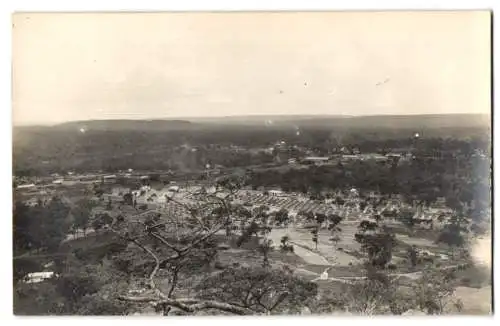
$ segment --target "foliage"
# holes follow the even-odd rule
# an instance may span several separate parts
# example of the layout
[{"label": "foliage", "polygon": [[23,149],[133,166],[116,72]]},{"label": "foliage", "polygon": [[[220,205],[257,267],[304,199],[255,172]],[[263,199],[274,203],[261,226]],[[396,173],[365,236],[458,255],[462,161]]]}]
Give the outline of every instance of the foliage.
[{"label": "foliage", "polygon": [[468,225],[469,221],[461,215],[454,214],[443,227],[438,237],[437,242],[441,242],[446,244],[452,247],[459,247],[463,246],[466,242],[466,236],[468,232]]},{"label": "foliage", "polygon": [[281,209],[275,213],[275,218],[276,222],[280,225],[285,224],[287,224],[289,220],[289,215],[287,210],[285,209]]},{"label": "foliage", "polygon": [[271,231],[271,227],[268,223],[269,217],[268,207],[261,206],[251,212],[245,209],[239,208],[239,215],[242,219],[243,230],[237,241],[237,246],[240,247],[243,243],[247,242],[254,236],[265,236]]},{"label": "foliage", "polygon": [[400,221],[411,230],[413,230],[413,228],[415,225],[415,221],[414,216],[415,214],[416,213],[411,210],[403,210],[399,212],[399,218],[398,216],[399,221]]},{"label": "foliage", "polygon": [[87,295],[82,298],[78,307],[75,312],[76,315],[89,316],[102,316],[123,315],[128,314],[129,311],[134,310],[130,303],[123,301],[110,298],[107,296],[103,297],[102,295],[96,294]]},{"label": "foliage", "polygon": [[33,209],[32,209],[23,203],[19,201],[17,201],[14,206],[13,217],[13,231],[14,251],[21,252],[29,250],[38,245],[34,228],[36,227],[33,220]]},{"label": "foliage", "polygon": [[69,305],[73,304],[86,295],[95,293],[100,289],[101,284],[99,284],[100,278],[95,277],[98,275],[90,275],[84,272],[78,272],[76,273],[66,273],[61,276],[57,281],[57,290]]},{"label": "foliage", "polygon": [[272,241],[268,239],[264,239],[259,243],[258,250],[263,256],[263,265],[264,267],[268,267],[270,266],[269,259],[269,254],[274,248],[272,244]]},{"label": "foliage", "polygon": [[315,218],[316,218],[316,222],[320,225],[321,225],[326,221],[327,217],[325,214],[321,213],[316,213]]},{"label": "foliage", "polygon": [[396,280],[390,277],[382,271],[375,269],[369,264],[364,265],[364,278],[351,283],[346,283],[338,286],[338,289],[334,293],[327,291],[321,295],[319,299],[314,304],[314,311],[322,313],[328,313],[333,311],[340,312],[346,312],[358,315],[401,314],[405,312],[412,307],[411,297],[404,292]]},{"label": "foliage", "polygon": [[416,267],[418,261],[418,257],[417,253],[416,248],[415,246],[411,246],[408,250],[408,256],[410,263],[413,268]]},{"label": "foliage", "polygon": [[83,229],[85,234],[86,227],[87,228],[90,221],[90,216],[93,209],[95,205],[89,200],[84,199],[75,204],[75,208],[72,209],[71,213],[73,217],[73,226],[74,230]]},{"label": "foliage", "polygon": [[28,257],[24,258],[20,258],[14,259],[13,264],[13,276],[14,284],[15,284],[28,274],[30,273],[37,272],[41,270],[43,266],[38,262],[35,260]]},{"label": "foliage", "polygon": [[61,315],[73,314],[90,315],[120,315],[127,314],[131,307],[128,303],[118,300],[117,291],[124,291],[124,284],[120,279],[124,277],[99,265],[83,265],[74,257],[70,256],[59,262],[64,265],[61,276],[41,283],[31,284],[18,284],[15,289],[14,300],[15,313],[23,315],[50,315],[54,314]]},{"label": "foliage", "polygon": [[453,270],[441,270],[425,270],[421,278],[411,286],[412,288],[416,304],[420,309],[428,314],[442,314],[449,303],[452,295],[453,295],[455,286],[455,276]]},{"label": "foliage", "polygon": [[[410,203],[429,205],[439,197],[445,197],[447,205],[457,211],[456,216],[446,224],[438,240],[453,246],[464,245],[466,232],[465,207],[470,207],[471,216],[478,220],[486,215],[488,178],[471,175],[472,159],[461,155],[462,167],[455,166],[455,157],[448,157],[446,152],[475,145],[438,140],[427,142],[425,151],[413,161],[384,164],[357,162],[276,173],[270,170],[254,171],[247,181],[232,177],[219,178],[215,194],[201,193],[193,198],[201,206],[195,208],[183,203],[190,216],[151,215],[136,221],[136,216],[118,216],[115,221],[107,214],[97,214],[90,223],[97,231],[106,225],[122,241],[113,248],[85,248],[73,251],[69,259],[55,258],[59,278],[36,285],[17,284],[15,298],[22,308],[40,313],[73,314],[126,314],[134,307],[153,302],[167,314],[173,306],[187,314],[196,314],[204,309],[237,314],[280,313],[298,311],[318,293],[316,285],[301,279],[288,270],[273,269],[268,258],[273,244],[268,240],[270,213],[265,206],[253,211],[230,204],[234,192],[247,182],[252,186],[278,186],[291,191],[310,192],[315,199],[323,199],[322,190],[358,188],[361,193],[371,190],[388,195],[399,194]],[[392,232],[381,225],[381,216],[374,221],[362,221],[355,236],[368,256],[367,278],[347,285],[341,296],[323,298],[336,304],[336,308],[369,314],[390,312],[399,315],[415,305],[431,314],[442,313],[455,285],[451,278],[424,273],[424,277],[412,286],[413,295],[403,294],[396,281],[379,271],[390,263],[396,238]],[[69,208],[58,197],[50,201],[29,207],[17,201],[14,211],[14,247],[16,252],[30,254],[33,249],[57,250],[72,224],[68,217]],[[212,264],[218,260],[220,231],[226,230],[226,240],[232,238],[230,231],[238,219],[243,227],[236,245],[263,237],[257,249],[263,256],[263,267],[220,267],[216,272]],[[267,156],[226,153],[217,157],[222,150],[213,150],[207,145],[199,148],[196,154],[189,154],[193,164],[182,161],[161,163],[163,167],[186,165],[192,170],[209,158],[229,166],[247,165],[249,161],[266,162]],[[316,225],[311,234],[317,248],[320,225],[326,224],[333,237],[340,232],[341,216],[298,212]],[[72,209],[74,226],[86,229],[92,207],[83,200]],[[360,150],[371,150],[376,146],[385,152],[405,142],[390,140],[356,141]],[[37,261],[15,259],[15,280],[41,267]],[[121,165],[138,166],[158,165],[158,160],[147,161],[143,157],[136,161],[121,162],[104,158],[102,164],[109,171]],[[332,143],[314,144],[326,134],[312,132],[311,141],[319,153],[330,154]],[[239,138],[235,142],[267,146],[268,134],[258,140]],[[283,210],[273,214],[276,223],[287,224],[289,217],[287,211]],[[169,155],[188,155],[170,141],[166,140]],[[145,295],[135,296],[126,291],[134,285],[141,287]],[[287,237],[282,237],[280,248],[283,252],[292,249]],[[123,200],[127,205],[137,206],[132,194],[124,194]],[[400,216],[409,228],[414,227],[413,217]],[[366,199],[360,205],[362,209],[369,202],[375,206],[383,204],[383,200],[373,202]],[[206,134],[196,142],[214,140],[214,136]],[[332,201],[339,206],[346,202],[339,196]],[[185,290],[196,284],[196,295]],[[426,158],[433,151],[439,152],[440,157]],[[410,262],[415,266],[415,255],[409,252]],[[434,149],[444,144],[448,146],[445,151]],[[101,197],[103,193],[100,186],[94,193]]]},{"label": "foliage", "polygon": [[345,307],[348,311],[364,315],[383,314],[387,313],[390,309],[391,304],[395,301],[396,286],[389,279],[385,274],[374,271],[370,268],[368,268],[367,275],[367,279],[350,285],[345,287],[346,289],[343,299]]},{"label": "foliage", "polygon": [[336,214],[332,214],[327,217],[328,223],[328,229],[331,233],[332,237],[331,236],[330,240],[336,243],[341,240],[340,239],[340,232],[343,230],[338,226],[342,220],[342,217]]},{"label": "foliage", "polygon": [[285,312],[300,311],[303,306],[303,302],[310,298],[315,296],[317,292],[317,288],[316,284],[306,281],[296,276],[288,269],[271,269],[254,267],[250,268],[244,267],[234,269],[230,268],[225,270],[200,282],[196,287],[203,299],[223,301],[250,309],[258,313],[263,313],[267,314]]},{"label": "foliage", "polygon": [[123,195],[123,200],[126,205],[134,206],[133,205],[134,201],[133,196],[131,193],[127,193]]},{"label": "foliage", "polygon": [[30,207],[20,202],[16,202],[13,214],[14,248],[15,252],[20,253],[35,249],[41,249],[54,250],[58,248],[61,242],[66,236],[68,232],[70,223],[68,217],[69,209],[67,205],[63,203],[61,199],[57,197],[53,197],[50,201],[44,202],[39,201],[37,205]]},{"label": "foliage", "polygon": [[392,250],[396,243],[396,239],[395,234],[391,232],[388,228],[383,225],[381,226],[375,223],[368,221],[362,221],[358,228],[358,233],[355,234],[355,240],[361,244],[361,248],[367,253],[369,263],[373,266],[383,268],[392,260]]},{"label": "foliage", "polygon": [[293,245],[290,244],[290,237],[287,235],[286,235],[282,237],[280,241],[280,250],[283,252],[292,252],[293,254],[294,250]]},{"label": "foliage", "polygon": [[319,227],[315,227],[317,228],[314,228],[310,231],[312,236],[312,240],[315,245],[315,249],[317,250],[317,247],[319,239]]}]

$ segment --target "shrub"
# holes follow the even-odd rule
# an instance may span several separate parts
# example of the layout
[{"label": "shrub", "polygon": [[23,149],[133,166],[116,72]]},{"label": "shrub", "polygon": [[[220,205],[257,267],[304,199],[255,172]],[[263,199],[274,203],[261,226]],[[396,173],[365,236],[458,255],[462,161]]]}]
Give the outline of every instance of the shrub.
[{"label": "shrub", "polygon": [[434,257],[430,256],[423,256],[421,259],[422,262],[427,263],[433,263],[435,259]]},{"label": "shrub", "polygon": [[388,269],[393,271],[397,269],[397,266],[395,264],[391,263],[387,265],[387,267]]}]

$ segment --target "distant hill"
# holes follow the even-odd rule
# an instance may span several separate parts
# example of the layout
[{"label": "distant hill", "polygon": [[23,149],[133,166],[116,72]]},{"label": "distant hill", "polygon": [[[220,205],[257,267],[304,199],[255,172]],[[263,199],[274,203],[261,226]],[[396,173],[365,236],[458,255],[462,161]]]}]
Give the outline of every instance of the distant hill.
[{"label": "distant hill", "polygon": [[237,124],[244,125],[253,125],[313,127],[341,127],[378,129],[393,128],[401,129],[430,128],[465,128],[488,127],[490,124],[490,116],[485,114],[437,114],[433,115],[394,115],[360,116],[326,115],[287,115],[277,116],[273,115],[265,116],[235,116],[215,118],[202,118],[188,119],[191,121],[199,123],[211,123],[227,125]]},{"label": "distant hill", "polygon": [[74,121],[48,126],[33,125],[19,126],[14,126],[14,133],[26,131],[31,132],[42,132],[50,130],[63,131],[69,131],[78,130],[82,128],[86,130],[103,131],[132,131],[149,130],[154,131],[183,129],[196,127],[191,121],[183,120],[120,120],[96,120]]},{"label": "distant hill", "polygon": [[341,120],[335,119],[324,118],[320,120],[309,120],[308,123],[316,123],[319,125],[339,125],[348,126],[354,128],[381,128],[418,129],[423,128],[427,129],[438,128],[456,128],[487,127],[491,124],[489,115],[473,114],[437,114],[435,115],[387,115],[350,117]]},{"label": "distant hill", "polygon": [[[236,117],[214,119],[138,120],[99,120],[70,122],[52,126],[31,126],[15,127],[13,131],[13,157],[15,169],[22,174],[32,170],[38,173],[50,173],[67,170],[88,171],[125,169],[131,167],[144,170],[159,169],[167,170],[174,166],[194,165],[190,160],[204,160],[206,156],[212,160],[221,159],[221,166],[235,158],[232,152],[221,158],[213,150],[193,152],[188,161],[186,152],[180,145],[207,147],[215,144],[225,146],[233,144],[253,148],[267,147],[278,140],[282,140],[308,147],[323,143],[329,139],[345,142],[357,142],[365,140],[400,139],[409,137],[418,131],[424,138],[449,137],[459,139],[477,137],[488,140],[490,136],[490,121],[488,115],[420,115],[418,116],[366,116],[362,117],[330,116],[270,116]],[[300,128],[300,133],[296,133],[296,128]]]},{"label": "distant hill", "polygon": [[187,120],[198,123],[230,124],[249,125],[257,124],[259,125],[267,123],[278,124],[278,125],[283,124],[294,123],[298,121],[310,121],[326,119],[342,119],[351,117],[352,116],[336,115],[243,115],[241,116],[210,117],[184,118]]},{"label": "distant hill", "polygon": [[63,123],[55,126],[55,128],[62,130],[67,129],[78,129],[82,128],[94,130],[142,130],[146,129],[147,130],[180,129],[192,127],[194,123],[184,120],[90,120],[88,121],[80,121]]},{"label": "distant hill", "polygon": [[259,115],[216,117],[184,118],[173,120],[100,120],[78,121],[64,123],[53,126],[30,126],[14,127],[15,130],[37,131],[50,130],[77,130],[81,128],[97,131],[136,131],[145,130],[149,131],[210,129],[216,126],[235,126],[290,127],[348,128],[365,129],[411,129],[460,128],[489,128],[491,123],[490,115],[484,114],[436,114],[434,115],[384,115],[362,116],[327,115]]}]

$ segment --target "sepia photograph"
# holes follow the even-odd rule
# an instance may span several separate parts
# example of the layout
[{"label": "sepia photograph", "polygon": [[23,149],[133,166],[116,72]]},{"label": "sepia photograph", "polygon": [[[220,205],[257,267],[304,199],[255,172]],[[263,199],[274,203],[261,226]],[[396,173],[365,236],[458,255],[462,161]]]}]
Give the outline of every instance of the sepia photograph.
[{"label": "sepia photograph", "polygon": [[483,10],[450,11],[126,12],[81,13],[19,12],[12,14],[12,195],[13,314],[17,316],[378,316],[493,315],[492,222],[492,11]]}]

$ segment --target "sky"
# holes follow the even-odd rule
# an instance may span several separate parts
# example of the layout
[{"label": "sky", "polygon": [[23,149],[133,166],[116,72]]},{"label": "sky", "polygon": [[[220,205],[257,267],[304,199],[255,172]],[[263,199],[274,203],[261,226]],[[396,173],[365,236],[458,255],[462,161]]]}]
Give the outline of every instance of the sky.
[{"label": "sky", "polygon": [[336,12],[296,13],[125,13],[106,14],[20,13],[13,15],[12,73],[13,121],[14,125],[33,124],[54,124],[68,121],[98,119],[164,119],[182,117],[207,117],[237,115],[319,114],[346,115],[465,113],[490,113],[490,61],[490,12]]}]

